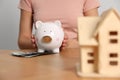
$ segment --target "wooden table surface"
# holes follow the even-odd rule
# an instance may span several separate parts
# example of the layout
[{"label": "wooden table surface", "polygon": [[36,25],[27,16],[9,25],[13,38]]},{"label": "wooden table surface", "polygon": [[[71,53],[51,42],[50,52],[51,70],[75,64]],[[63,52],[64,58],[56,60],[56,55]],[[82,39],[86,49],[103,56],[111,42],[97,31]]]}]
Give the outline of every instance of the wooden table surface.
[{"label": "wooden table surface", "polygon": [[75,48],[70,48],[72,49],[66,49],[59,54],[55,54],[51,55],[41,56],[30,58],[23,58],[11,56],[11,52],[18,51],[16,50],[0,50],[0,80],[120,80],[120,78],[87,78],[79,77],[76,73],[76,64],[79,60],[79,49]]}]

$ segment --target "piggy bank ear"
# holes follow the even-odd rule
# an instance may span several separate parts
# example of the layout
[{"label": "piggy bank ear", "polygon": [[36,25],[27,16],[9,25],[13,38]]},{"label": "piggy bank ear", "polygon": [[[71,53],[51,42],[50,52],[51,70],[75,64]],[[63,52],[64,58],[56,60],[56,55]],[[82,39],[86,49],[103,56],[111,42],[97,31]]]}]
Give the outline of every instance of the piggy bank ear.
[{"label": "piggy bank ear", "polygon": [[58,20],[56,20],[55,23],[57,26],[61,27],[61,22]]},{"label": "piggy bank ear", "polygon": [[35,25],[36,25],[36,29],[39,29],[37,28],[42,26],[42,22],[41,21],[37,21]]}]

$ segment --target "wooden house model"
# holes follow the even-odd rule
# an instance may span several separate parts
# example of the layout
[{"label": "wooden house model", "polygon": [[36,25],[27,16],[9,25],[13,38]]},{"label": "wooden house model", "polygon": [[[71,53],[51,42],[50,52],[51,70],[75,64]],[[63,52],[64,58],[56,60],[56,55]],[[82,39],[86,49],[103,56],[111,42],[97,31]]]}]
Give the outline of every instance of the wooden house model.
[{"label": "wooden house model", "polygon": [[120,77],[120,16],[118,12],[114,9],[110,9],[106,11],[100,16],[98,17],[79,17],[78,20],[78,36],[80,48],[80,61],[78,66],[77,64],[77,71],[78,75],[82,76],[91,77]]}]

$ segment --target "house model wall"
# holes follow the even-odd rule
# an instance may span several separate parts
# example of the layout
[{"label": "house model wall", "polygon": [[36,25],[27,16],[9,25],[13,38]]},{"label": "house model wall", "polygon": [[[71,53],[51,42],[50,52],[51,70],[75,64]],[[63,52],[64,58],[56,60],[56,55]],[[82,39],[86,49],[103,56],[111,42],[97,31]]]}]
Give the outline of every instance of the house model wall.
[{"label": "house model wall", "polygon": [[78,36],[80,48],[80,61],[78,66],[77,67],[78,74],[81,76],[92,77],[120,77],[120,16],[118,12],[114,9],[110,9],[106,11],[99,17],[79,17],[78,20]]}]

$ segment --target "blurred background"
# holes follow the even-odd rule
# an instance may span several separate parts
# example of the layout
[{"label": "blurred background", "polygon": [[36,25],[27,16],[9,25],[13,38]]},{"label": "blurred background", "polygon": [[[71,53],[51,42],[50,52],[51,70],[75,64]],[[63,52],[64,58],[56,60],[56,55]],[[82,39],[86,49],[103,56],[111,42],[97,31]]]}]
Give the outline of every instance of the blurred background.
[{"label": "blurred background", "polygon": [[[20,0],[0,0],[0,49],[18,49],[17,41],[18,37],[19,27],[19,20],[20,12],[18,8],[17,8],[19,1]],[[100,16],[102,12],[110,8],[112,8],[110,7],[117,9],[120,13],[120,0],[99,0],[101,5],[99,9],[99,14]]]}]

